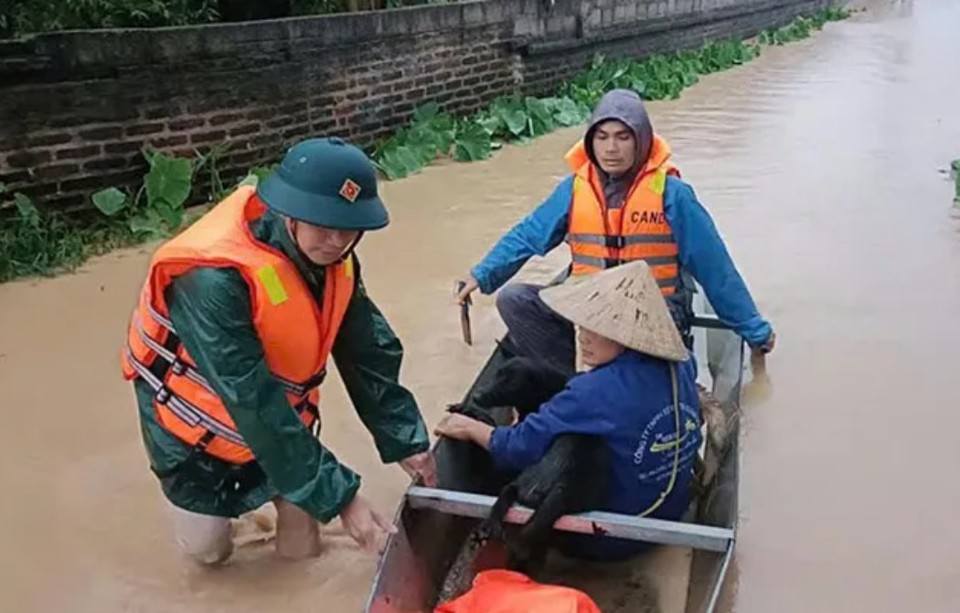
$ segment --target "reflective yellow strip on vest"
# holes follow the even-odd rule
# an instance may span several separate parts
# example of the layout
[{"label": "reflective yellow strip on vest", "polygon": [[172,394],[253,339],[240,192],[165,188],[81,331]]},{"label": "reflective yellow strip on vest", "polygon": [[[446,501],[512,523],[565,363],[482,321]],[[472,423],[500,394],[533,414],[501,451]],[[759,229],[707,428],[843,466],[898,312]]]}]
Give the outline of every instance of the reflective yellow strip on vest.
[{"label": "reflective yellow strip on vest", "polygon": [[[678,265],[678,258],[675,256],[648,256],[650,257],[639,258],[647,263],[650,267],[659,266],[665,266]],[[630,258],[631,262],[634,258]]]},{"label": "reflective yellow strip on vest", "polygon": [[606,261],[617,261],[626,262],[642,260],[652,267],[657,266],[678,265],[678,258],[675,256],[653,256],[641,258],[605,258],[573,253],[572,258],[574,262],[601,268],[607,267]]},{"label": "reflective yellow strip on vest", "polygon": [[[632,261],[643,260],[647,262],[650,266],[671,265],[676,263],[676,258],[672,256],[661,256],[645,258],[637,258],[633,259],[625,258],[621,259],[611,258],[601,258],[579,254],[572,254],[572,259],[574,263],[582,264],[604,270]],[[679,282],[677,277],[666,279],[658,279],[658,284],[661,288],[668,287],[677,286]]]},{"label": "reflective yellow strip on vest", "polygon": [[674,239],[672,235],[668,234],[662,235],[631,235],[619,237],[614,235],[574,233],[566,236],[567,242],[577,242],[602,246],[607,246],[610,238],[614,238],[624,246],[639,244],[658,244],[673,243]]},{"label": "reflective yellow strip on vest", "polygon": [[651,180],[650,187],[653,192],[658,195],[662,195],[665,191],[666,171],[661,168],[656,173]]},{"label": "reflective yellow strip on vest", "polygon": [[257,270],[256,274],[263,286],[272,305],[276,306],[286,302],[288,296],[281,280],[276,270],[272,264],[267,264]]},{"label": "reflective yellow strip on vest", "polygon": [[206,414],[202,410],[170,391],[147,367],[134,357],[131,349],[128,345],[125,349],[128,360],[136,372],[156,394],[156,400],[167,407],[179,418],[192,427],[200,425],[216,435],[242,447],[247,447],[245,441],[238,432]]}]

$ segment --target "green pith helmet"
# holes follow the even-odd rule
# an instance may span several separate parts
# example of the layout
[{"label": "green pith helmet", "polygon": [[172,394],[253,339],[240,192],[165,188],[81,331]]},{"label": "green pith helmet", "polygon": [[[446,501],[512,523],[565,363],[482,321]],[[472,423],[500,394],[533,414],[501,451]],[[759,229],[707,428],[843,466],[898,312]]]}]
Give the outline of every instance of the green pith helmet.
[{"label": "green pith helmet", "polygon": [[343,230],[377,230],[389,224],[389,214],[379,197],[375,167],[363,151],[339,138],[312,138],[299,143],[289,149],[278,168],[258,185],[257,194],[268,208],[291,218],[314,225]]}]

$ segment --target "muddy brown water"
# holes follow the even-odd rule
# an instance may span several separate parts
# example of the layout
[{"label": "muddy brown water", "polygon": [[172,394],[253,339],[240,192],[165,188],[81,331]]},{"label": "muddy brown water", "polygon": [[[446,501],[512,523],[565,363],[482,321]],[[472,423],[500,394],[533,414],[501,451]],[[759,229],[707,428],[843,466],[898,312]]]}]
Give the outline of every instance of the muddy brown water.
[{"label": "muddy brown water", "polygon": [[[871,2],[869,11],[800,43],[770,49],[744,67],[703,79],[679,100],[650,104],[655,127],[673,144],[678,163],[717,222],[764,313],[774,321],[780,336],[763,384],[752,389],[748,399],[743,461],[741,538],[726,608],[740,612],[887,611],[960,611],[960,539],[956,527],[960,457],[960,232],[949,210],[953,187],[940,170],[960,154],[960,2]],[[149,252],[148,247],[99,258],[73,276],[0,285],[0,490],[0,611],[360,611],[376,561],[355,549],[334,523],[325,529],[325,555],[309,563],[281,563],[267,547],[243,547],[231,565],[216,572],[199,572],[179,561],[161,498],[142,453],[131,392],[118,375],[119,348]],[[565,172],[561,157],[580,132],[573,128],[501,152],[485,163],[441,165],[383,187],[395,221],[387,231],[367,237],[360,249],[369,288],[408,349],[402,378],[417,394],[430,425],[436,424],[443,405],[463,393],[502,330],[489,297],[478,298],[474,313],[475,348],[462,345],[457,314],[449,299],[453,279],[481,256],[499,235],[534,206]],[[323,441],[364,476],[364,490],[385,512],[393,512],[406,482],[399,468],[379,465],[370,441],[336,381],[327,386]],[[526,266],[521,278],[546,279],[566,261],[563,248]]]}]

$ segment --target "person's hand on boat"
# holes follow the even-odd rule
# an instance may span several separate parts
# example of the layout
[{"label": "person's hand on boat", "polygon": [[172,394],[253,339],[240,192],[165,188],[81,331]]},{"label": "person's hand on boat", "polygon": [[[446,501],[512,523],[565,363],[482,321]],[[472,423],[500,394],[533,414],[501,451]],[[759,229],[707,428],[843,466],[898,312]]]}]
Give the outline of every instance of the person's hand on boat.
[{"label": "person's hand on boat", "polygon": [[421,477],[423,485],[429,487],[436,487],[437,483],[437,470],[434,455],[428,451],[407,457],[399,462],[402,469],[413,479]]},{"label": "person's hand on boat", "polygon": [[766,342],[762,347],[764,353],[770,353],[774,348],[776,341],[776,333],[772,331],[769,338]]},{"label": "person's hand on boat", "polygon": [[485,449],[489,449],[489,442],[493,431],[493,427],[461,414],[449,414],[437,426],[433,432],[437,435],[464,441],[471,441]]},{"label": "person's hand on boat", "polygon": [[766,341],[761,345],[753,348],[753,353],[756,357],[756,355],[765,355],[773,351],[776,341],[776,336],[775,332],[771,331],[770,335]]},{"label": "person's hand on boat", "polygon": [[455,298],[458,304],[463,305],[474,291],[478,289],[479,285],[477,280],[471,275],[467,275],[466,277],[459,280],[455,287]]},{"label": "person's hand on boat", "polygon": [[341,522],[346,531],[363,549],[372,553],[383,553],[389,534],[397,532],[395,526],[385,517],[373,507],[365,497],[357,493],[351,501],[340,513]]}]

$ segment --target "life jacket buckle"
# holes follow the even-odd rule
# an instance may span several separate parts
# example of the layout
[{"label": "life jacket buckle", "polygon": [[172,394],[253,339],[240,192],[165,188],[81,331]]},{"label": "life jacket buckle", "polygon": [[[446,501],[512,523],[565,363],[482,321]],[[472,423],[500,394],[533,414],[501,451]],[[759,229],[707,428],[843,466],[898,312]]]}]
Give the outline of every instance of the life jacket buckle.
[{"label": "life jacket buckle", "polygon": [[604,245],[606,248],[617,249],[622,249],[626,246],[625,241],[625,237],[621,235],[605,235],[604,240]]},{"label": "life jacket buckle", "polygon": [[178,358],[175,358],[171,365],[171,369],[174,374],[178,376],[182,376],[186,373],[187,365]]},{"label": "life jacket buckle", "polygon": [[302,388],[304,394],[321,385],[327,376],[327,369],[325,365],[321,371],[311,378],[301,386],[297,386]]},{"label": "life jacket buckle", "polygon": [[321,429],[321,418],[318,406],[310,402],[309,398],[305,398],[295,406],[295,410],[299,415],[306,414],[312,417],[313,423],[308,428],[316,438],[318,437]]},{"label": "life jacket buckle", "polygon": [[215,437],[215,433],[209,430],[207,430],[195,445],[195,449],[201,452],[205,451],[208,446],[213,440]]},{"label": "life jacket buckle", "polygon": [[170,399],[172,394],[165,386],[161,386],[157,391],[155,397],[156,402],[164,406]]}]

